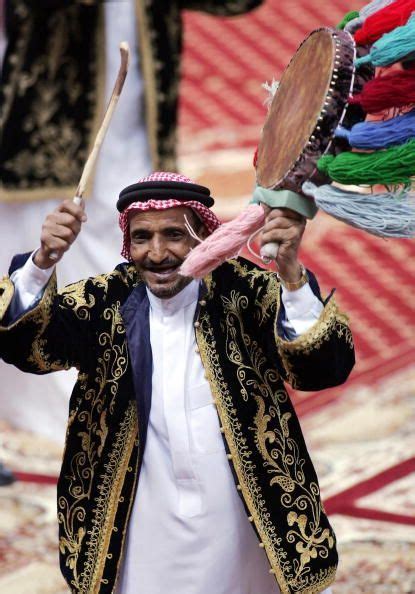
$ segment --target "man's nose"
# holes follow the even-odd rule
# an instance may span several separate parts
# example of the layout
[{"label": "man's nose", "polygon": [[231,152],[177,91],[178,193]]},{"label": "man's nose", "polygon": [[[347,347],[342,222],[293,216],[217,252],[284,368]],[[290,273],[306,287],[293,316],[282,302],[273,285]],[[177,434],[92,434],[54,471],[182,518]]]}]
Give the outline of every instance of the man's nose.
[{"label": "man's nose", "polygon": [[167,256],[165,243],[161,240],[157,239],[153,239],[151,243],[150,248],[148,255],[149,259],[157,264],[161,263]]}]

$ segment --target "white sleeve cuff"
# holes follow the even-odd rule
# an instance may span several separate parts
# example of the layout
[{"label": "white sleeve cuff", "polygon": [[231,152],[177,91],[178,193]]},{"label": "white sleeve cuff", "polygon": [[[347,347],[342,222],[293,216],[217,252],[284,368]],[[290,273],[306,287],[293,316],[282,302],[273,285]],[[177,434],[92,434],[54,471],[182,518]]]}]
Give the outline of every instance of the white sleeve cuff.
[{"label": "white sleeve cuff", "polygon": [[14,284],[15,290],[14,299],[14,316],[20,315],[32,305],[45,288],[54,270],[54,266],[47,269],[41,269],[34,264],[33,257],[36,252],[36,249],[27,260],[23,267],[17,270],[11,275],[11,279]]},{"label": "white sleeve cuff", "polygon": [[309,329],[319,318],[324,307],[320,300],[313,293],[308,283],[296,291],[289,291],[282,286],[282,300],[286,314],[286,319],[283,323],[284,329],[294,331],[296,335],[300,335]]}]

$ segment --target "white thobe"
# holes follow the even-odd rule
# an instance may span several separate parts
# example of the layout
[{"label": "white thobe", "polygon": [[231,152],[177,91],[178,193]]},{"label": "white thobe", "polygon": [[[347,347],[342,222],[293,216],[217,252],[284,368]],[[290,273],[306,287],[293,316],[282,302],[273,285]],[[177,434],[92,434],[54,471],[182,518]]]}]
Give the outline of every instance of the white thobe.
[{"label": "white thobe", "polygon": [[196,308],[199,285],[194,281],[172,299],[159,299],[149,292],[150,306],[150,336],[153,359],[152,401],[145,452],[135,501],[129,526],[128,544],[120,593],[125,594],[160,594],[166,592],[177,594],[276,594],[279,590],[274,578],[268,573],[269,565],[248,520],[231,474],[219,427],[219,422],[199,354],[195,352],[196,346],[194,329],[192,322]]},{"label": "white thobe", "polygon": [[[121,594],[264,594],[278,594],[279,590],[274,577],[268,573],[269,566],[264,550],[258,546],[258,540],[249,522],[229,467],[210,390],[196,345],[193,323],[199,289],[198,283],[193,281],[177,295],[169,299],[160,299],[148,292],[150,303],[150,337],[153,360],[152,387],[152,401],[145,449],[138,487],[129,524],[126,550],[117,592]],[[284,308],[292,317],[284,323],[291,332],[302,333],[318,318],[322,305],[313,294],[308,284],[301,289],[291,293],[283,291]],[[11,315],[16,316],[33,303],[39,296],[52,271],[39,270],[30,259],[13,277],[16,288]]]}]

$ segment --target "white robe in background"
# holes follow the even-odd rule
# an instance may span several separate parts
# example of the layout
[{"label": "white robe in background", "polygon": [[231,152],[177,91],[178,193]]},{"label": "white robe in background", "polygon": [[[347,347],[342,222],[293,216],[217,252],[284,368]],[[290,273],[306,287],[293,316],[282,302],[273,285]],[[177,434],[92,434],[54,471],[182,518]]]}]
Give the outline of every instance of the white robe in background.
[{"label": "white robe in background", "polygon": [[[121,97],[98,158],[92,193],[86,197],[86,208],[88,220],[70,251],[59,264],[58,282],[60,286],[110,270],[121,260],[122,236],[118,226],[118,214],[115,206],[120,191],[151,171],[151,162],[144,120],[143,87],[140,71],[137,31],[133,0],[107,0],[104,4],[105,16],[105,38],[106,74],[105,94],[108,102],[119,67],[119,43],[123,40],[128,41],[131,51],[131,59],[129,71]],[[43,434],[63,444],[64,440],[69,397],[76,379],[76,370],[64,371],[46,376],[27,375],[0,361],[0,418],[9,422],[14,426]],[[30,202],[0,203],[0,234],[2,245],[0,252],[0,277],[7,273],[11,258],[15,254],[30,251],[38,247],[42,224],[45,218],[63,199],[57,194],[56,199]],[[4,45],[4,39],[0,34],[0,50]]]}]

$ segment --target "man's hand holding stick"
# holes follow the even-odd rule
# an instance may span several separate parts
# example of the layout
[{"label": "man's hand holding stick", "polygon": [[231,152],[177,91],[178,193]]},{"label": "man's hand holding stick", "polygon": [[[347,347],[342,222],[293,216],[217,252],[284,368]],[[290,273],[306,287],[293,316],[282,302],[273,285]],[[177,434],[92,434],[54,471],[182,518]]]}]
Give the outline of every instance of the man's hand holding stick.
[{"label": "man's hand holding stick", "polygon": [[34,262],[39,268],[46,269],[57,263],[75,240],[81,229],[82,223],[87,220],[83,195],[89,179],[93,171],[99,151],[114,112],[124,84],[128,69],[129,59],[129,48],[126,42],[120,43],[121,63],[113,91],[100,128],[95,139],[93,148],[85,164],[75,196],[72,200],[64,200],[46,219],[42,227],[41,238],[41,245],[34,257]]}]

